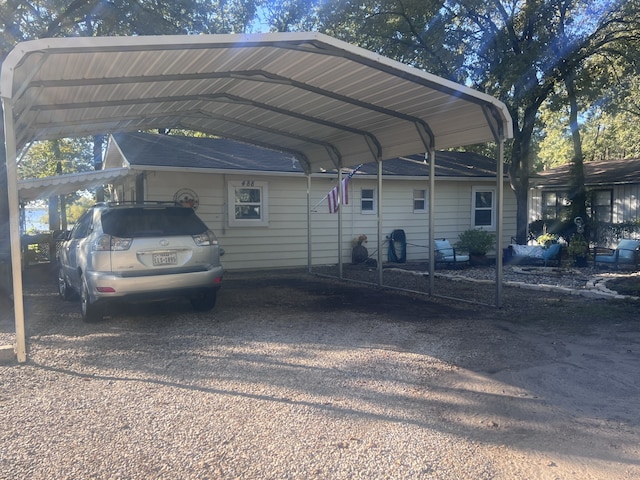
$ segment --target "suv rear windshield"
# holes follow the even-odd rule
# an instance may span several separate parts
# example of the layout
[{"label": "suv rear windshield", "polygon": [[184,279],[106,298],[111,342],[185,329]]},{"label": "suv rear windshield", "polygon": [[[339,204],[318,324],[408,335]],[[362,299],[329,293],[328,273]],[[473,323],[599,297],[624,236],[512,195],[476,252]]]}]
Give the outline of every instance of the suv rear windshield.
[{"label": "suv rear windshield", "polygon": [[206,231],[207,227],[200,219],[191,208],[177,207],[163,208],[130,208],[116,209],[106,212],[102,216],[102,225],[104,233],[119,237],[138,237],[184,235],[197,235]]}]

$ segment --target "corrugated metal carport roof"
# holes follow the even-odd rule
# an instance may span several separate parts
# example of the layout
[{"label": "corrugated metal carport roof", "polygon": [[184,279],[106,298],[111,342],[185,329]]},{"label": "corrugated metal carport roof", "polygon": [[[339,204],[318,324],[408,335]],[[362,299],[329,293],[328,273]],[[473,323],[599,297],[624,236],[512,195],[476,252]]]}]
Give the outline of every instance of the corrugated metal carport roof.
[{"label": "corrugated metal carport roof", "polygon": [[437,149],[493,141],[496,134],[508,139],[512,134],[511,119],[504,105],[494,98],[319,33],[288,33],[280,34],[72,38],[42,39],[19,44],[8,56],[3,65],[0,90],[4,102],[14,114],[17,150],[33,140],[161,128],[181,128],[201,131],[295,154],[311,171],[359,164]]}]

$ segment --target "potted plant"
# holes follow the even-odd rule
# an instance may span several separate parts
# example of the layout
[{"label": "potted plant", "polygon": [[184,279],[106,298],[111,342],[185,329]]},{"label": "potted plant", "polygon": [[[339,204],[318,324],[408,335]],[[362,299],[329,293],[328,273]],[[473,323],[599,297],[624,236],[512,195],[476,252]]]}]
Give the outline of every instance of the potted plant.
[{"label": "potted plant", "polygon": [[538,244],[547,247],[552,244],[557,242],[558,238],[556,234],[548,233],[543,233],[542,235],[538,236],[536,240]]},{"label": "potted plant", "polygon": [[367,236],[363,234],[356,237],[352,240],[352,264],[359,264],[365,262],[368,258],[368,251],[363,244],[367,242]]},{"label": "potted plant", "polygon": [[567,251],[568,255],[574,259],[574,265],[577,267],[586,267],[589,253],[589,245],[586,239],[583,235],[578,233],[573,235],[570,239],[568,244]]},{"label": "potted plant", "polygon": [[486,255],[495,243],[494,234],[485,230],[473,229],[469,229],[459,234],[456,248],[468,252],[472,264],[483,265],[487,263]]}]

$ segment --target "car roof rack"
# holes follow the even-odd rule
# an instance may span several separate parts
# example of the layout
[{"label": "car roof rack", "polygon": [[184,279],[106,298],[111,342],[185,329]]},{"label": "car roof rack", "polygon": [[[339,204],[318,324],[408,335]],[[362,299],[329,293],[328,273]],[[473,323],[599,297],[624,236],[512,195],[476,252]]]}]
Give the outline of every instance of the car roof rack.
[{"label": "car roof rack", "polygon": [[93,205],[96,207],[107,207],[130,206],[134,206],[155,205],[162,206],[160,205],[177,206],[182,206],[181,204],[175,201],[152,201],[146,200],[141,202],[139,201],[120,201],[114,202],[110,201],[104,202],[98,202]]}]

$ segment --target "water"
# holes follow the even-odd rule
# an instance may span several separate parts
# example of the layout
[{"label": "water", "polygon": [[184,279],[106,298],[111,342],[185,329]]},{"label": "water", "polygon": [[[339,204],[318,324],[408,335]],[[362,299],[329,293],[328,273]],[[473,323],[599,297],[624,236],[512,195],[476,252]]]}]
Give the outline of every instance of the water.
[{"label": "water", "polygon": [[49,224],[42,219],[48,215],[48,208],[24,208],[25,220],[25,231],[30,231],[33,229],[39,232],[49,231]]}]

